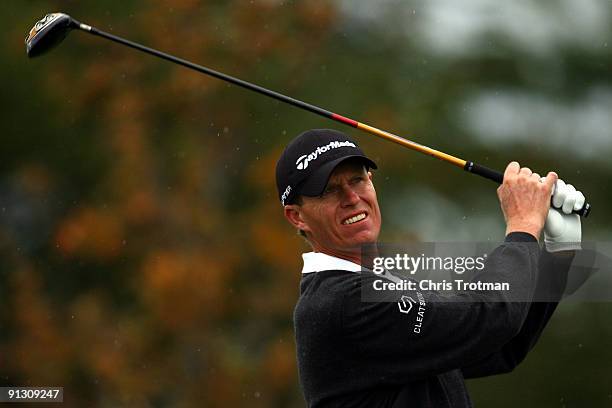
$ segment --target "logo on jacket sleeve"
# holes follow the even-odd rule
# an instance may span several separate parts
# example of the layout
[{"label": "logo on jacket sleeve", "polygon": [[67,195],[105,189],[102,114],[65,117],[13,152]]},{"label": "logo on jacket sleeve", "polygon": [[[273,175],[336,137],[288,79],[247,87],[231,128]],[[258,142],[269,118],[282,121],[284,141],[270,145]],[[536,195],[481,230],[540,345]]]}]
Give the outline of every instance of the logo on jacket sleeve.
[{"label": "logo on jacket sleeve", "polygon": [[424,297],[422,293],[417,291],[416,293],[417,301],[412,297],[403,294],[397,303],[400,313],[409,314],[414,307],[416,310],[415,318],[413,326],[413,333],[420,334],[421,332],[425,316],[425,313],[427,304]]},{"label": "logo on jacket sleeve", "polygon": [[398,305],[400,313],[403,313],[408,314],[412,310],[413,304],[416,304],[416,301],[411,297],[404,295],[402,295],[402,296],[398,302]]}]

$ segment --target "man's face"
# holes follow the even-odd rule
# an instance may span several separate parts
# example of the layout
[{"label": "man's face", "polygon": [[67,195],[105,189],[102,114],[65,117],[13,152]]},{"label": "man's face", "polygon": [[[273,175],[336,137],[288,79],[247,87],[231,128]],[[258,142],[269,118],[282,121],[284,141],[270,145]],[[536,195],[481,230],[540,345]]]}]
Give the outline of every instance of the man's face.
[{"label": "man's face", "polygon": [[301,224],[292,223],[305,231],[315,251],[336,255],[359,253],[361,244],[373,243],[377,240],[381,225],[381,216],[376,194],[372,181],[372,176],[360,162],[348,160],[339,165],[333,172],[322,195],[318,197],[302,197],[302,205],[287,206],[293,207],[298,214]]}]

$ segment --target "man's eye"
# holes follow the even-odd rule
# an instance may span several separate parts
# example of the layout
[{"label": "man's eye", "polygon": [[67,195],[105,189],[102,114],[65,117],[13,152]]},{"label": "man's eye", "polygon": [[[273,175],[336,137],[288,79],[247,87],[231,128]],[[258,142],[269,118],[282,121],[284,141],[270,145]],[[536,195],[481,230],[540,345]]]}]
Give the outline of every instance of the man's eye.
[{"label": "man's eye", "polygon": [[322,196],[327,196],[333,194],[337,191],[337,188],[335,187],[330,187],[328,188],[327,188],[323,191]]}]

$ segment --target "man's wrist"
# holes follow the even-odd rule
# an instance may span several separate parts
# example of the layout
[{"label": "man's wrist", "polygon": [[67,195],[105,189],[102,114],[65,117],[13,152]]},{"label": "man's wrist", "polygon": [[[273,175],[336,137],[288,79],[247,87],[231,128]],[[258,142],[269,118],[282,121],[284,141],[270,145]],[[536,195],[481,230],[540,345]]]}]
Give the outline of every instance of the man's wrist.
[{"label": "man's wrist", "polygon": [[528,232],[522,231],[513,231],[509,233],[508,233],[505,238],[505,242],[538,242],[537,238],[532,234]]},{"label": "man's wrist", "polygon": [[513,233],[525,233],[531,235],[538,242],[541,234],[542,228],[532,225],[508,225],[506,231],[506,236],[507,236]]}]

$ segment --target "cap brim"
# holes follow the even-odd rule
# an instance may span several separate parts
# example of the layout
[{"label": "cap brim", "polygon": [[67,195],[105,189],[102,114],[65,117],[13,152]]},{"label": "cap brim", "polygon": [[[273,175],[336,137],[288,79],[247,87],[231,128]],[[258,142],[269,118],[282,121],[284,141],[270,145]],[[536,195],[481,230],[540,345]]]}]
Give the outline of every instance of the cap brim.
[{"label": "cap brim", "polygon": [[350,159],[359,159],[369,168],[377,169],[377,165],[370,159],[362,155],[349,155],[331,161],[323,165],[312,174],[308,178],[303,184],[298,187],[297,194],[311,197],[315,197],[321,195],[325,189],[331,175],[331,174],[338,165],[343,162]]}]

